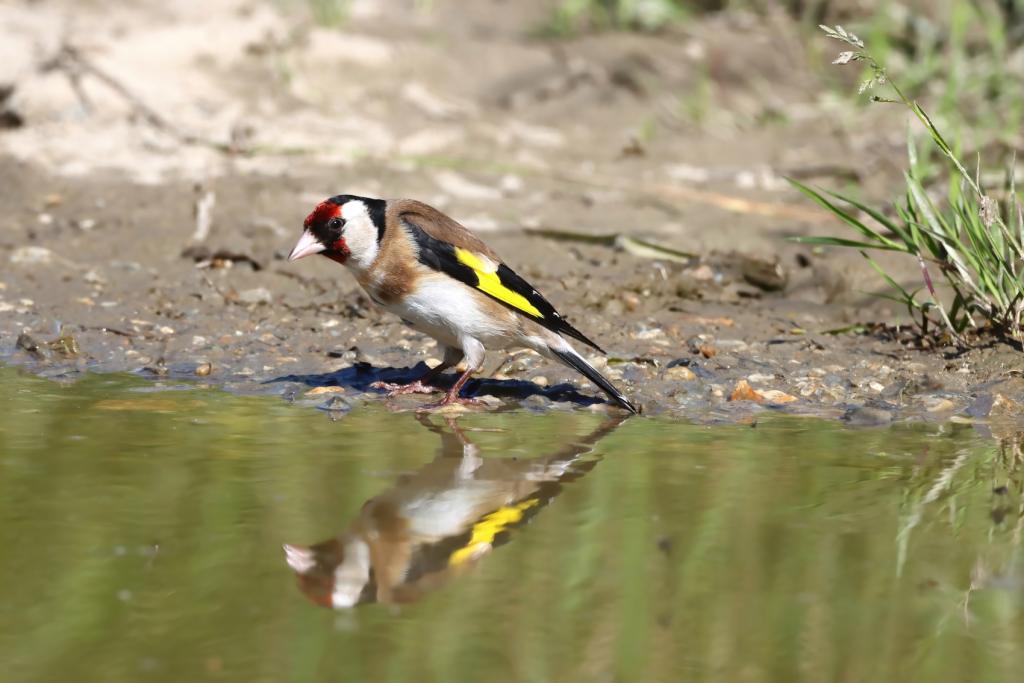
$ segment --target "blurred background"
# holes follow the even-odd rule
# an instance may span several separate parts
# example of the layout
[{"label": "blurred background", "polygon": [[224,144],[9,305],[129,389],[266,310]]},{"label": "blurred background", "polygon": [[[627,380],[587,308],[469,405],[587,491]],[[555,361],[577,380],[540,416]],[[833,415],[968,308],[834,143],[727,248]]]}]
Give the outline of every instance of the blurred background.
[{"label": "blurred background", "polygon": [[[430,200],[480,231],[527,227],[637,231],[692,252],[742,248],[770,260],[784,247],[778,237],[812,231],[822,217],[804,207],[783,176],[890,199],[906,165],[906,112],[891,106],[868,106],[854,94],[865,70],[829,66],[840,46],[822,35],[817,25],[843,23],[863,37],[911,95],[918,96],[967,150],[1007,155],[1020,146],[1024,11],[1018,0],[790,0],[786,2],[693,0],[203,0],[104,2],[97,0],[9,0],[0,7],[0,150],[6,180],[0,199],[15,204],[23,197],[25,169],[66,179],[117,179],[126,188],[234,176],[244,197],[220,198],[219,213],[231,215],[256,204],[272,220],[276,206],[287,209],[289,231],[313,200],[342,191]],[[808,285],[826,299],[841,288],[820,272]],[[285,191],[261,205],[257,196]],[[128,207],[110,211],[131,219]]]}]

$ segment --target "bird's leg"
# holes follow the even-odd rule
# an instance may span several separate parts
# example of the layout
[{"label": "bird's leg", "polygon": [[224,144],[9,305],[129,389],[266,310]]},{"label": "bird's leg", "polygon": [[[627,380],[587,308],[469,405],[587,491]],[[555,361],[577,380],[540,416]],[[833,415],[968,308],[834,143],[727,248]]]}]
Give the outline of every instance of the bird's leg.
[{"label": "bird's leg", "polygon": [[462,360],[463,354],[459,349],[445,348],[443,359],[441,363],[410,383],[404,384],[379,381],[371,384],[372,388],[388,390],[388,398],[401,395],[422,393],[428,395],[442,390],[432,384],[443,372],[458,364]]},{"label": "bird's leg", "polygon": [[474,339],[470,342],[464,345],[467,358],[467,369],[456,381],[440,402],[423,406],[420,410],[430,410],[454,404],[478,405],[482,402],[475,399],[459,397],[461,389],[474,373],[482,367],[484,358],[484,347]]},{"label": "bird's leg", "polygon": [[459,394],[463,386],[469,379],[475,371],[474,369],[467,369],[447,392],[442,400],[436,403],[428,404],[421,407],[420,410],[431,410],[455,404],[472,405],[479,405],[481,402],[476,399],[470,398],[460,397]]}]

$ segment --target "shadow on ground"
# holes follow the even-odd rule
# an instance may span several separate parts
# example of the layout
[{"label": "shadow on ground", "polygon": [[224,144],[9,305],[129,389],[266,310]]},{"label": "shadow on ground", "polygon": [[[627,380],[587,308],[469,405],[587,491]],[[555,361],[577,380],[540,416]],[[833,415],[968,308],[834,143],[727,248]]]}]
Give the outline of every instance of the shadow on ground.
[{"label": "shadow on ground", "polygon": [[[290,374],[268,380],[263,383],[295,382],[304,384],[310,387],[336,386],[367,393],[387,394],[386,391],[370,386],[377,382],[402,383],[411,382],[423,375],[429,368],[423,361],[414,366],[405,368],[379,367],[364,362],[355,364],[333,372],[317,374]],[[461,394],[466,397],[476,397],[488,395],[504,399],[523,401],[535,396],[555,402],[571,403],[582,406],[607,403],[601,398],[580,393],[574,385],[566,383],[545,387],[523,380],[502,380],[486,378],[468,380]],[[440,388],[449,389],[457,377],[450,373],[438,378],[435,383]]]}]

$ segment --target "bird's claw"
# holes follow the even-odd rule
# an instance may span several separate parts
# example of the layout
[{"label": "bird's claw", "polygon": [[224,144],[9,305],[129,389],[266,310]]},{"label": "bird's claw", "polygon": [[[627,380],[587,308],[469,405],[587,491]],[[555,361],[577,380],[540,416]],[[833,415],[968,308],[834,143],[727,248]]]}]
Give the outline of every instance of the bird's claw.
[{"label": "bird's claw", "polygon": [[407,384],[401,384],[380,381],[370,384],[371,388],[387,390],[389,398],[402,395],[415,394],[432,394],[443,390],[442,389],[430,386],[419,381],[415,381]]}]

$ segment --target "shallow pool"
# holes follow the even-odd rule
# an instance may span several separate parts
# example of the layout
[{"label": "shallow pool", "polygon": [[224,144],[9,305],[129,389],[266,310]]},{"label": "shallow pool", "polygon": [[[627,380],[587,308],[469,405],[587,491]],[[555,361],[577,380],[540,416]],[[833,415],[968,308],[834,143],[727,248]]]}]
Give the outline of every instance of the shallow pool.
[{"label": "shallow pool", "polygon": [[909,425],[856,431],[828,422],[779,416],[744,425],[699,426],[639,418],[621,422],[584,412],[469,414],[454,420],[370,408],[335,414],[269,397],[243,397],[185,384],[162,385],[127,376],[93,376],[66,386],[0,369],[0,653],[5,681],[885,681],[1016,681],[1024,664],[1020,543],[1022,527],[1019,442],[995,442],[966,425]]}]

